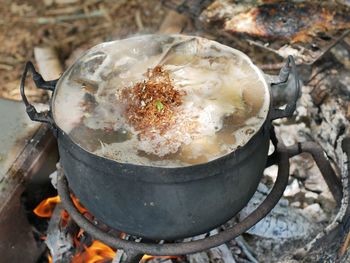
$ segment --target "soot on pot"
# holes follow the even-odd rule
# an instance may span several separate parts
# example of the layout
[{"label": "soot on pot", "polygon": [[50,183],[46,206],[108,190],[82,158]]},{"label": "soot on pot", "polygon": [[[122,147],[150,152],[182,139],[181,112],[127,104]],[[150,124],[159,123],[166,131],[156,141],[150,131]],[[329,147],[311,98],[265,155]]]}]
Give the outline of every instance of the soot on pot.
[{"label": "soot on pot", "polygon": [[269,95],[267,87],[260,72],[244,54],[215,42],[197,37],[177,36],[163,36],[154,37],[144,36],[99,45],[89,51],[73,65],[61,79],[54,100],[53,114],[57,125],[83,148],[101,156],[118,161],[145,165],[178,167],[207,162],[229,153],[246,143],[264,123],[268,111]]}]

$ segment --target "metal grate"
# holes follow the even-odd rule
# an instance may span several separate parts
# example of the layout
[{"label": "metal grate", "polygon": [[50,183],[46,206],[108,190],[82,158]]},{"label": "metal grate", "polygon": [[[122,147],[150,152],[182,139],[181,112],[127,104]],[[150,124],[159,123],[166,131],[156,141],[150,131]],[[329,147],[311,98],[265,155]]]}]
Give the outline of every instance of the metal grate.
[{"label": "metal grate", "polygon": [[199,240],[187,242],[163,243],[162,244],[149,240],[146,242],[138,242],[118,238],[107,233],[83,216],[75,207],[70,197],[69,187],[62,168],[58,167],[58,174],[57,189],[63,205],[75,222],[88,233],[95,238],[114,248],[123,249],[128,254],[127,259],[124,263],[138,263],[143,254],[158,255],[158,256],[171,255],[181,255],[194,253],[214,247],[233,239],[244,232],[255,224],[268,214],[278,202],[282,195],[288,183],[289,173],[289,158],[304,152],[312,155],[321,172],[323,177],[334,197],[338,205],[340,205],[342,194],[342,187],[341,182],[334,172],[330,164],[326,158],[321,147],[315,143],[311,142],[305,142],[286,147],[281,141],[279,143],[273,131],[271,138],[276,146],[276,151],[269,157],[266,167],[270,166],[274,164],[278,164],[278,175],[273,188],[264,201],[260,204],[258,208],[249,215],[243,220],[231,227],[224,230],[213,236],[208,237]]},{"label": "metal grate", "polygon": [[350,30],[339,30],[339,31],[327,34],[320,34],[314,37],[310,42],[304,43],[288,44],[281,42],[277,41],[273,43],[266,42],[259,40],[255,40],[245,37],[245,39],[249,44],[254,45],[269,51],[273,52],[278,55],[284,58],[291,54],[296,58],[297,64],[304,64],[311,65],[318,60],[324,55],[333,47],[341,41],[350,33]]}]

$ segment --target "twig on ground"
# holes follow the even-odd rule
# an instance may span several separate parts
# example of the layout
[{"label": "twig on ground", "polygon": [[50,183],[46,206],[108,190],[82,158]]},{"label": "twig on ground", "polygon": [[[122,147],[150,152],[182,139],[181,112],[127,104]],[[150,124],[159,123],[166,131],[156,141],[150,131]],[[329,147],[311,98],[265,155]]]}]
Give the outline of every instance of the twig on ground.
[{"label": "twig on ground", "polygon": [[251,250],[242,236],[238,236],[235,240],[238,245],[242,250],[243,252],[249,260],[253,263],[259,263],[259,261],[255,258],[250,250]]},{"label": "twig on ground", "polygon": [[139,31],[142,31],[144,27],[143,24],[141,16],[141,14],[140,10],[136,10],[135,15],[135,22],[137,26]]},{"label": "twig on ground", "polygon": [[11,70],[15,67],[14,66],[6,64],[0,64],[0,70]]},{"label": "twig on ground", "polygon": [[340,256],[338,257],[343,257],[349,246],[350,242],[350,233],[349,231],[344,242],[340,250],[339,251],[338,255]]},{"label": "twig on ground", "polygon": [[40,17],[36,19],[37,23],[40,24],[54,24],[69,21],[81,19],[84,19],[97,17],[101,17],[105,16],[105,11],[103,10],[95,10],[88,13],[84,13],[68,15],[63,15],[55,17]]}]

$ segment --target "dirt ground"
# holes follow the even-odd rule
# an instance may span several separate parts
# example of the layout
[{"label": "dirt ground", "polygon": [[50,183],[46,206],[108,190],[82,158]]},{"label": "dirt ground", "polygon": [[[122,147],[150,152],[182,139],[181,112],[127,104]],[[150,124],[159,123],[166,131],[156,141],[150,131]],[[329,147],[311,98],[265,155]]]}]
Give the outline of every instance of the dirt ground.
[{"label": "dirt ground", "polygon": [[[80,0],[1,0],[0,9],[0,98],[20,100],[19,91],[19,80],[26,60],[34,61],[34,47],[50,46],[56,49],[64,69],[73,62],[80,53],[98,43],[125,37],[137,33],[149,33],[157,30],[166,12],[159,0],[119,0],[115,1],[109,0],[90,0],[84,1]],[[42,102],[47,99],[45,93],[34,88],[29,84],[28,97],[33,101]]]}]

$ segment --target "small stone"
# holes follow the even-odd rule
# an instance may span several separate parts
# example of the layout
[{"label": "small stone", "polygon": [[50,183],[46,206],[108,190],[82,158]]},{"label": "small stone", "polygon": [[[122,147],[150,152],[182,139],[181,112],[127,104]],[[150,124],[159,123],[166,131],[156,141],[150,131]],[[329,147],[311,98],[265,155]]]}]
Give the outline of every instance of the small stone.
[{"label": "small stone", "polygon": [[264,170],[264,176],[270,177],[269,178],[273,181],[275,181],[277,177],[278,170],[278,166],[277,165],[273,165],[269,167]]},{"label": "small stone", "polygon": [[289,201],[286,199],[282,199],[284,198],[280,199],[279,204],[282,208],[283,207],[287,208],[289,205]]},{"label": "small stone", "polygon": [[308,206],[302,210],[303,215],[309,219],[311,221],[316,222],[314,223],[319,223],[328,219],[326,215],[318,203],[315,203]]},{"label": "small stone", "polygon": [[240,248],[236,246],[235,246],[231,248],[232,253],[235,255],[240,255],[242,252]]},{"label": "small stone", "polygon": [[322,207],[324,211],[328,213],[332,213],[335,211],[336,207],[336,203],[332,196],[330,192],[326,191],[328,192],[324,192],[319,195],[318,196],[318,201]]},{"label": "small stone", "polygon": [[312,90],[311,95],[313,101],[316,106],[318,106],[322,104],[325,99],[326,99],[329,94],[329,90],[330,88],[324,85],[319,85],[321,86],[316,87]]},{"label": "small stone", "polygon": [[290,197],[295,195],[300,192],[301,188],[300,190],[299,184],[297,179],[294,179],[291,184],[289,184],[286,188],[284,192],[284,196],[286,197]]},{"label": "small stone", "polygon": [[305,181],[305,185],[304,183],[305,189],[306,189],[313,192],[320,193],[328,191],[328,187],[323,178],[320,172],[316,166],[315,169],[310,169],[308,178]]},{"label": "small stone", "polygon": [[290,161],[290,174],[297,178],[301,180],[305,180],[311,174],[315,172],[318,173],[317,167],[315,167],[315,164],[313,160],[309,155],[305,154],[301,154],[292,158]]},{"label": "small stone", "polygon": [[301,206],[301,202],[297,201],[293,202],[289,205],[292,207],[296,208],[300,208]]},{"label": "small stone", "polygon": [[43,1],[46,6],[49,6],[53,5],[54,1],[55,0],[43,0]]},{"label": "small stone", "polygon": [[269,193],[269,189],[265,184],[261,183],[259,183],[257,190],[258,191],[263,194],[267,194],[266,195]]},{"label": "small stone", "polygon": [[308,129],[305,124],[306,123],[299,123],[297,124],[283,125],[279,126],[275,126],[276,133],[280,135],[285,145],[288,146],[292,145],[298,142],[304,142],[306,137],[302,134]]},{"label": "small stone", "polygon": [[303,106],[298,106],[296,110],[296,114],[300,119],[300,117],[304,117],[308,116],[307,108]]},{"label": "small stone", "polygon": [[307,204],[311,204],[315,203],[316,199],[317,200],[319,196],[319,194],[309,191],[306,191],[305,196],[305,201]]}]

